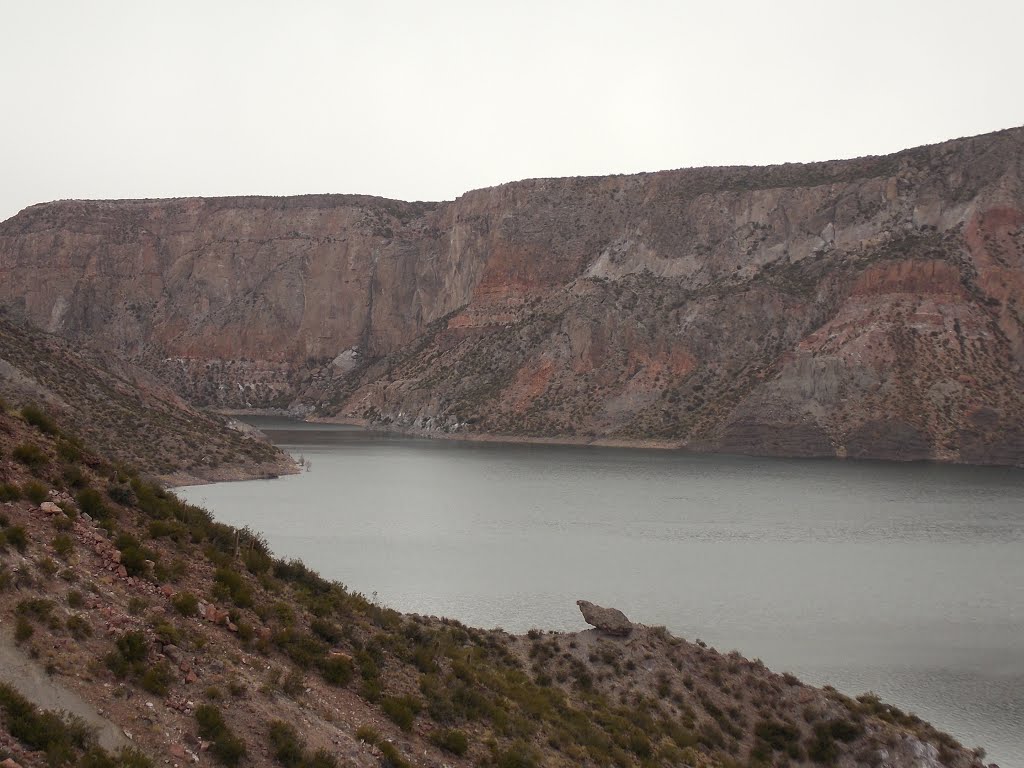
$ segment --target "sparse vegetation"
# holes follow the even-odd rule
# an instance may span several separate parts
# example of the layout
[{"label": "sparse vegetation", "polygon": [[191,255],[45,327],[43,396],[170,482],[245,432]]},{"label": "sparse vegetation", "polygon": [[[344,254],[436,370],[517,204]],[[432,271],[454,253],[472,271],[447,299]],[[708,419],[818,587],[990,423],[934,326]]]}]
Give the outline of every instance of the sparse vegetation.
[{"label": "sparse vegetation", "polygon": [[236,736],[226,724],[218,707],[211,704],[200,704],[195,711],[195,715],[199,728],[200,736],[212,742],[211,753],[222,764],[228,766],[236,766],[246,754],[246,748],[244,742]]}]

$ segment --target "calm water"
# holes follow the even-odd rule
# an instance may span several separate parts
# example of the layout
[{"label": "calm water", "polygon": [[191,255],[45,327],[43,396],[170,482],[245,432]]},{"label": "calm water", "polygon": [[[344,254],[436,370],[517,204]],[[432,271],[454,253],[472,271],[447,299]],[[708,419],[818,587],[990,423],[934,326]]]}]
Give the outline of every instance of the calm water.
[{"label": "calm water", "polygon": [[461,443],[392,437],[339,427],[259,420],[277,444],[312,461],[311,471],[283,479],[180,488],[182,497],[205,505],[222,521],[263,531],[278,555],[300,557],[322,573],[401,611],[450,616],[472,625],[522,631],[534,627],[564,630],[585,629],[574,602],[578,597],[621,608],[636,622],[667,625],[674,633],[764,660],[770,667],[854,694],[870,690],[952,732],[968,746],[983,745],[1002,768],[1024,768],[1024,472],[997,469],[689,456],[652,451]]}]

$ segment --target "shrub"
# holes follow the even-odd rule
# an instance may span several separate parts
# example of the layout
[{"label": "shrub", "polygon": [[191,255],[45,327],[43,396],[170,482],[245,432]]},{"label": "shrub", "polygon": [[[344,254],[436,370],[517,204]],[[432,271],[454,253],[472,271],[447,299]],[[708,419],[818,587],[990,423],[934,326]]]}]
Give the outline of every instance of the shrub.
[{"label": "shrub", "polygon": [[212,741],[211,752],[218,761],[227,766],[236,766],[246,754],[245,744],[227,727],[218,707],[209,703],[197,706],[195,713],[199,728],[200,736]]},{"label": "shrub", "polygon": [[411,768],[410,763],[404,759],[396,747],[391,742],[383,741],[378,746],[384,759],[381,762],[382,768]]},{"label": "shrub", "polygon": [[174,676],[170,666],[165,662],[161,662],[148,668],[143,674],[140,680],[140,684],[143,689],[155,695],[164,696],[167,694],[171,683],[173,682]]},{"label": "shrub", "polygon": [[173,606],[177,612],[183,616],[194,616],[197,614],[199,601],[196,595],[187,591],[182,591],[174,595],[171,600]]},{"label": "shrub", "polygon": [[251,607],[252,603],[251,591],[242,578],[240,574],[228,568],[218,568],[215,573],[215,581],[226,595],[230,597],[233,603],[240,608],[246,608]]},{"label": "shrub", "polygon": [[22,418],[29,424],[35,427],[41,432],[48,435],[57,435],[59,431],[55,421],[45,412],[41,408],[34,404],[25,405],[21,410]]},{"label": "shrub", "polygon": [[344,637],[341,629],[336,625],[324,619],[316,618],[310,624],[311,631],[326,642],[332,644],[336,643]]},{"label": "shrub", "polygon": [[76,495],[76,501],[82,513],[87,514],[98,520],[104,520],[110,516],[110,511],[104,502],[100,493],[94,489],[90,488],[85,488]]},{"label": "shrub", "polygon": [[67,593],[67,602],[70,608],[79,609],[84,606],[84,597],[82,593],[75,588]]},{"label": "shrub", "polygon": [[316,751],[313,755],[306,758],[303,768],[337,768],[337,760],[331,753],[323,749]]},{"label": "shrub", "polygon": [[152,553],[133,544],[121,549],[121,565],[123,565],[130,576],[137,576],[144,575],[147,570],[147,566],[146,561],[152,559]]},{"label": "shrub", "polygon": [[74,550],[74,542],[72,538],[66,534],[61,533],[57,535],[53,540],[52,545],[57,555],[65,560]]},{"label": "shrub", "polygon": [[355,733],[356,738],[365,743],[372,745],[377,745],[380,741],[380,735],[376,730],[369,726],[360,726]]},{"label": "shrub", "polygon": [[58,456],[63,460],[70,463],[75,463],[81,460],[82,456],[82,452],[80,447],[73,440],[62,438],[57,441],[56,447]]},{"label": "shrub", "polygon": [[37,505],[45,501],[48,496],[47,488],[41,483],[37,481],[30,481],[25,483],[22,489],[22,495]]},{"label": "shrub", "polygon": [[40,711],[28,700],[8,685],[0,683],[0,708],[3,712],[6,728],[10,734],[33,750],[45,752],[50,766],[60,766],[76,761],[76,751],[83,751],[92,746],[94,737],[89,729],[80,719],[67,715],[63,716],[51,711]]},{"label": "shrub", "polygon": [[17,616],[15,624],[15,630],[14,637],[16,644],[20,644],[26,641],[32,637],[34,633],[34,628],[29,620],[24,616]]},{"label": "shrub", "polygon": [[16,485],[9,483],[2,483],[0,486],[0,503],[5,502],[16,501],[21,498],[21,491]]},{"label": "shrub", "polygon": [[199,733],[203,738],[212,739],[225,730],[226,726],[219,708],[214,705],[202,704],[197,707],[195,711],[195,715],[199,728]]},{"label": "shrub", "polygon": [[456,729],[446,729],[442,730],[436,730],[431,733],[429,737],[430,741],[436,746],[446,751],[458,756],[464,756],[468,749],[468,740],[466,735],[463,731]]},{"label": "shrub", "polygon": [[12,452],[12,457],[17,461],[32,469],[36,469],[46,464],[48,460],[46,455],[39,446],[31,443],[24,443],[16,446]]},{"label": "shrub", "polygon": [[142,632],[134,631],[123,634],[116,641],[116,646],[121,656],[128,662],[135,662],[145,660],[148,654],[148,650],[145,638]]},{"label": "shrub", "polygon": [[51,616],[54,606],[53,601],[43,598],[26,598],[19,601],[15,608],[15,614],[40,621],[46,621]]},{"label": "shrub", "polygon": [[336,686],[345,686],[352,680],[354,673],[352,662],[347,658],[343,656],[330,656],[321,665],[321,673],[324,679],[329,683]]},{"label": "shrub", "polygon": [[381,701],[381,708],[388,717],[404,731],[411,731],[414,719],[421,708],[419,702],[408,696],[386,697]]},{"label": "shrub", "polygon": [[278,720],[270,723],[268,737],[274,759],[279,763],[287,768],[297,768],[304,763],[304,745],[295,728],[288,723]]},{"label": "shrub", "polygon": [[107,494],[110,499],[119,504],[126,506],[134,504],[135,500],[135,496],[130,485],[112,484],[107,489]]},{"label": "shrub", "polygon": [[66,626],[69,633],[77,640],[81,640],[91,636],[92,632],[91,626],[87,620],[80,616],[75,615],[69,617],[66,622]]},{"label": "shrub", "polygon": [[6,543],[16,548],[19,552],[24,553],[27,547],[28,541],[28,537],[24,526],[12,526],[4,529],[3,533]]}]

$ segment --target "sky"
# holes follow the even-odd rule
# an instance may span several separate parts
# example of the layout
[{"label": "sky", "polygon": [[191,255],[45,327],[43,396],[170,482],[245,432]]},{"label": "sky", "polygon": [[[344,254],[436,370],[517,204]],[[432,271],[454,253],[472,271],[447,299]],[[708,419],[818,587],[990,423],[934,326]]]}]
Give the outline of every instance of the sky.
[{"label": "sky", "polygon": [[29,205],[54,199],[206,196],[243,194],[360,193],[410,200],[447,200],[470,190],[525,178],[641,172],[683,167],[809,161],[875,154],[1024,124],[1022,33],[1024,2],[918,0],[657,2],[653,0],[357,2],[233,0],[115,1],[0,0],[0,221]]}]

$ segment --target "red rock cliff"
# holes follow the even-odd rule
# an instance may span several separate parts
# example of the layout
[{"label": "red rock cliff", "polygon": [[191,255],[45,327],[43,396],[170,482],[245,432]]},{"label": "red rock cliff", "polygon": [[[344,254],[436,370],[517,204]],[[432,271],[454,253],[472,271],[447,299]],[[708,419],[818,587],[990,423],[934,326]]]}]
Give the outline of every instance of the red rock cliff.
[{"label": "red rock cliff", "polygon": [[0,225],[0,297],[43,328],[125,355],[158,373],[196,403],[235,407],[279,405],[433,431],[660,441],[701,449],[792,455],[850,455],[1020,464],[1024,459],[1024,194],[1021,187],[1024,128],[874,158],[761,168],[710,168],[602,178],[531,180],[473,192],[447,204],[407,203],[353,196],[70,202],[35,205]]}]

